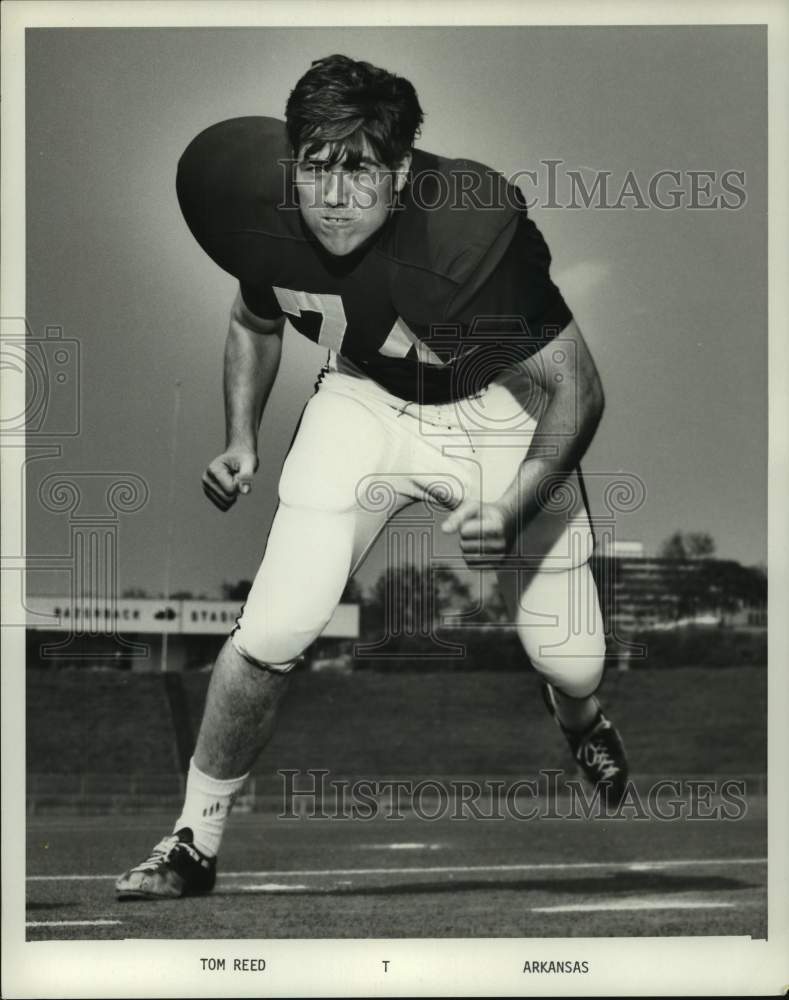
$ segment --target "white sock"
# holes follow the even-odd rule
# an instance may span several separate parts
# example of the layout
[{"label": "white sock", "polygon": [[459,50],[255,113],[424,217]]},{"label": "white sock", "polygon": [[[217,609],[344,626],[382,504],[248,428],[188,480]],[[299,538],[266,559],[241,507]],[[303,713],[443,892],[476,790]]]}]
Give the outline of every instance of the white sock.
[{"label": "white sock", "polygon": [[219,779],[206,775],[198,769],[192,758],[187,778],[185,802],[181,814],[174,827],[174,832],[184,827],[189,827],[193,833],[195,846],[207,856],[217,856],[225,824],[237,796],[246,781],[248,774],[232,779]]}]

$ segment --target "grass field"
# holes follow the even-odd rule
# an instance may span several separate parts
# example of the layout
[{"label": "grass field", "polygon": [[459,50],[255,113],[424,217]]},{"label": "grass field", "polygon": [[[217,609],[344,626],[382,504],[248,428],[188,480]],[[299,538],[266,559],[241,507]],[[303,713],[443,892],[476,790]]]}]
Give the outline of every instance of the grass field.
[{"label": "grass field", "polygon": [[[649,819],[421,819],[407,808],[401,821],[379,812],[374,820],[277,818],[278,806],[263,796],[262,812],[234,814],[223,845],[217,890],[207,897],[155,903],[115,901],[112,883],[121,871],[146,857],[154,843],[172,827],[173,813],[138,812],[131,800],[125,815],[32,814],[28,819],[28,940],[159,938],[241,938],[574,937],[706,935],[766,936],[766,800],[750,788],[746,813],[736,820]],[[540,704],[535,678],[527,674],[365,674],[345,676],[296,674],[274,738],[253,773],[263,783],[279,768],[328,768],[334,775],[435,777],[483,775],[533,777],[540,768],[565,768],[570,760],[560,735]],[[604,701],[623,733],[634,773],[642,775],[735,777],[766,772],[766,670],[754,669],[638,671],[606,677]],[[173,727],[160,676],[32,672],[28,679],[28,769],[55,780],[84,773],[106,775],[111,784],[174,773]],[[189,714],[196,727],[207,680],[205,674],[183,678]]]},{"label": "grass field", "polygon": [[171,817],[33,818],[28,824],[28,940],[157,938],[590,937],[606,936],[735,935],[766,937],[765,801],[751,798],[746,816],[739,821],[535,820],[425,822],[410,814],[403,821],[289,820],[258,814],[235,816],[224,841],[217,889],[209,896],[162,902],[116,902],[112,892],[114,877],[127,866],[142,859],[171,822]]},{"label": "grass field", "polygon": [[[339,773],[527,774],[565,759],[562,739],[543,706],[534,671],[513,672],[385,674],[367,671],[343,675],[295,673],[273,737],[253,773],[266,775],[281,767],[326,767]],[[669,774],[753,774],[766,772],[766,670],[761,668],[688,668],[683,670],[608,672],[602,690],[603,703],[623,734],[635,772]],[[173,729],[161,676],[74,670],[27,673],[27,764],[29,772],[51,774],[101,773],[113,775],[159,773],[176,768]],[[204,673],[182,677],[193,730],[198,726],[209,676]]]}]

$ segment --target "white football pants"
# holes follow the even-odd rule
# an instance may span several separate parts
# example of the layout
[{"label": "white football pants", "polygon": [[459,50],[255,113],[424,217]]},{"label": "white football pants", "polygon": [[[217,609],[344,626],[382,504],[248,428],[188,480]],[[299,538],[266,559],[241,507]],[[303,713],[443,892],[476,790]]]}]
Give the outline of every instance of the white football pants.
[{"label": "white football pants", "polygon": [[[525,376],[507,373],[478,395],[453,403],[428,406],[406,403],[351,370],[332,355],[307,406],[279,480],[279,503],[261,564],[231,641],[246,659],[273,670],[288,670],[331,619],[345,586],[390,517],[409,504],[423,500],[434,514],[437,534],[445,512],[466,498],[496,501],[512,483],[531,441],[544,396]],[[604,658],[604,633],[597,592],[587,563],[594,542],[580,482],[573,472],[516,541],[517,563],[497,570],[499,586],[528,657],[544,678],[570,696],[582,698],[594,692],[601,680]],[[491,664],[495,664],[495,643],[492,639]]]}]

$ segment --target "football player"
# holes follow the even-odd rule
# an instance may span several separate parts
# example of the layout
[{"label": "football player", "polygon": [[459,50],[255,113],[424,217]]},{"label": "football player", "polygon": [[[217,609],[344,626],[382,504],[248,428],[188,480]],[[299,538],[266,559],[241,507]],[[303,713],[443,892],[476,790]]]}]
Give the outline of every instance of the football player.
[{"label": "football player", "polygon": [[603,391],[589,348],[549,273],[550,254],[517,189],[492,169],[470,160],[448,160],[413,147],[424,117],[414,88],[405,78],[337,54],[314,62],[288,98],[285,121],[251,116],[222,122],[197,135],[178,162],[177,193],[186,222],[202,248],[240,283],[231,311],[225,353],[226,449],[209,464],[202,481],[206,496],[223,512],[250,490],[257,467],[257,429],[279,365],[285,321],[328,352],[280,475],[278,505],[261,563],[243,611],[215,664],[188,777],[184,806],[171,834],[115,883],[118,898],[158,899],[210,891],[226,818],[273,726],[291,668],[329,621],[348,582],[384,525],[398,510],[419,500],[448,511],[441,530],[456,534],[468,566],[494,569],[528,659],[543,676],[545,699],[581,766],[609,803],[624,795],[627,767],[622,742],[594,696],[603,674],[604,638],[598,597],[587,561],[594,543],[577,468],[603,413]]}]

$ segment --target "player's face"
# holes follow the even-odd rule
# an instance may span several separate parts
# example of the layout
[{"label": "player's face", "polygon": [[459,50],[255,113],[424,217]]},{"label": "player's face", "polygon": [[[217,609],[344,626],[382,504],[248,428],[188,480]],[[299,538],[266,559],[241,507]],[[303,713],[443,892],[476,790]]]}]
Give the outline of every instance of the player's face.
[{"label": "player's face", "polygon": [[342,257],[357,249],[387,221],[395,195],[405,183],[411,159],[410,154],[394,169],[380,163],[366,144],[362,158],[350,164],[345,156],[333,164],[329,161],[330,149],[328,145],[307,155],[302,150],[296,164],[296,181],[301,212],[306,225],[328,252]]}]

